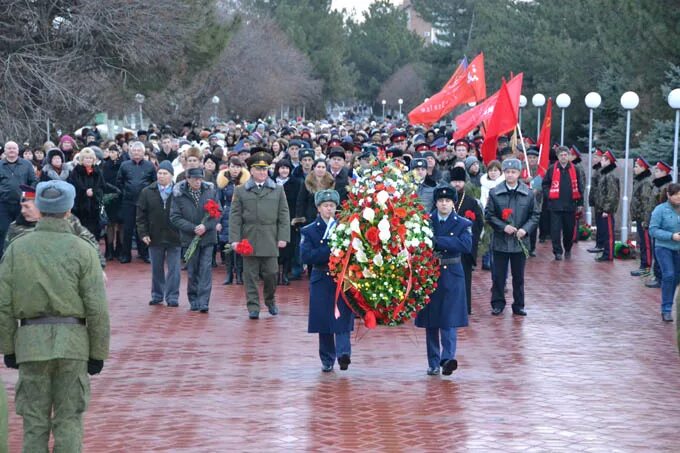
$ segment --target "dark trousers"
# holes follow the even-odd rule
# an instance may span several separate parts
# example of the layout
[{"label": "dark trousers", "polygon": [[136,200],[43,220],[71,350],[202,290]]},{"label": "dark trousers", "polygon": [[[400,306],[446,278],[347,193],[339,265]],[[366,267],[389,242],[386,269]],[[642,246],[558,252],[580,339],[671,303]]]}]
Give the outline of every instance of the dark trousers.
[{"label": "dark trousers", "polygon": [[[119,256],[126,258],[131,258],[131,251],[133,234],[136,232],[136,204],[131,202],[124,202],[121,207],[121,211],[120,211],[123,222],[123,231],[122,250]],[[139,257],[146,258],[148,257],[148,248],[141,239],[140,235],[137,232],[136,237],[137,252]]]},{"label": "dark trousers", "polygon": [[471,294],[472,272],[472,268],[473,260],[471,255],[467,254],[463,254],[461,257],[461,260],[464,273],[466,287],[466,291],[467,305],[468,314],[472,314],[471,305]]},{"label": "dark trousers", "polygon": [[492,295],[491,302],[492,308],[497,308],[504,309],[506,303],[504,291],[506,282],[509,264],[511,269],[513,290],[513,300],[512,309],[516,310],[524,308],[524,272],[526,261],[525,253],[509,253],[494,251],[492,262],[493,274]]},{"label": "dark trousers", "polygon": [[659,260],[656,253],[656,248],[655,241],[653,238],[652,242],[653,256],[653,265],[652,267],[654,276],[660,283],[662,279],[662,273],[660,263],[659,265]]},{"label": "dark trousers", "polygon": [[15,221],[21,210],[20,204],[16,203],[0,202],[0,259],[4,251],[4,244],[10,224]]},{"label": "dark trousers", "polygon": [[647,269],[651,267],[653,260],[653,250],[652,243],[648,228],[641,227],[641,222],[636,222],[637,224],[638,239],[640,254],[640,269]]},{"label": "dark trousers", "polygon": [[455,359],[457,342],[457,332],[455,327],[449,327],[447,328],[426,328],[426,344],[428,359],[428,364],[430,368],[436,368],[440,367],[440,362]]},{"label": "dark trousers", "polygon": [[198,309],[208,309],[212,286],[212,254],[214,245],[199,246],[187,263],[187,271],[188,275],[187,292],[188,297],[191,308]]},{"label": "dark trousers", "polygon": [[[604,250],[602,255],[611,261],[614,259],[614,238],[615,221],[614,216],[610,214],[605,217],[602,217],[602,221],[603,227],[602,231],[603,248]],[[600,235],[600,230],[598,227],[598,239]]]},{"label": "dark trousers", "polygon": [[571,251],[574,237],[575,219],[575,211],[556,211],[550,210],[550,217],[551,235],[553,253],[556,255],[561,255],[565,252]]},{"label": "dark trousers", "polygon": [[604,230],[608,227],[603,216],[602,217],[602,212],[596,210],[595,213],[596,239],[595,237],[596,248],[604,248],[604,242],[606,235]]},{"label": "dark trousers", "polygon": [[149,250],[151,262],[152,274],[151,301],[159,302],[165,300],[168,305],[174,305],[178,304],[180,288],[181,246],[150,246]]},{"label": "dark trousers", "polygon": [[344,333],[326,334],[319,333],[319,354],[321,361],[324,366],[333,366],[336,359],[344,355],[351,356],[351,351],[350,332],[342,332]]},{"label": "dark trousers", "polygon": [[299,228],[295,227],[291,229],[291,241],[293,249],[292,264],[291,273],[291,277],[295,278],[299,278],[302,274],[303,269],[302,264],[300,253],[300,244],[301,234]]},{"label": "dark trousers", "polygon": [[538,234],[538,228],[534,228],[532,232],[530,234],[529,232],[530,244],[530,251],[535,251],[536,247],[537,240]]},{"label": "dark trousers", "polygon": [[544,205],[539,218],[539,239],[544,240],[550,237],[551,230],[550,227],[551,222],[550,221],[550,212],[547,208],[544,202]]},{"label": "dark trousers", "polygon": [[661,313],[671,313],[675,295],[677,288],[680,283],[680,251],[676,250],[672,250],[665,247],[656,247],[655,250],[658,262],[662,270],[661,289],[662,294],[661,307]]}]

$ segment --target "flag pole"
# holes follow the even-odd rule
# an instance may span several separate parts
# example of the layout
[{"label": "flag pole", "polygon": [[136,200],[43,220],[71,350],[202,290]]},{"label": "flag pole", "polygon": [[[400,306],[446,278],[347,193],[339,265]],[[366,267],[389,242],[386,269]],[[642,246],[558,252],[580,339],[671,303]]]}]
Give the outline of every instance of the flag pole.
[{"label": "flag pole", "polygon": [[527,155],[526,153],[526,149],[523,137],[521,132],[521,128],[519,124],[519,122],[516,127],[519,134],[521,144],[524,156],[524,158],[527,168],[527,173],[529,178],[531,178],[531,173]]}]

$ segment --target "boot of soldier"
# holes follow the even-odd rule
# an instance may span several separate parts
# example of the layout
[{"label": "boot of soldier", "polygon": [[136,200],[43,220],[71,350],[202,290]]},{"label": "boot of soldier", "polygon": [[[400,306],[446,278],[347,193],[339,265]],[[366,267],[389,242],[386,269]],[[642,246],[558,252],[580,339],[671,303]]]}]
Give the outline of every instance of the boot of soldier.
[{"label": "boot of soldier", "polygon": [[233,266],[231,262],[231,259],[228,259],[225,266],[226,268],[226,277],[223,283],[225,285],[231,285],[233,282]]}]

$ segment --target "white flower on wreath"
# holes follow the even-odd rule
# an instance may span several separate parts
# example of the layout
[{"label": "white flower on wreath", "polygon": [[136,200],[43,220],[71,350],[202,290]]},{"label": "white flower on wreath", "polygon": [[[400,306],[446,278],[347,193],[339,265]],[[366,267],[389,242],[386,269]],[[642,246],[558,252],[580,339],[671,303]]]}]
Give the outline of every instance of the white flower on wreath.
[{"label": "white flower on wreath", "polygon": [[429,227],[425,226],[423,227],[422,228],[422,232],[427,236],[431,237],[433,234],[432,230]]},{"label": "white flower on wreath", "polygon": [[381,241],[386,242],[390,239],[390,223],[387,217],[383,217],[381,221],[378,224],[379,233],[379,237]]},{"label": "white flower on wreath", "polygon": [[366,255],[363,250],[357,250],[355,255],[358,262],[363,263],[369,262],[368,261],[368,259]]},{"label": "white flower on wreath", "polygon": [[363,251],[364,249],[364,247],[362,241],[358,238],[354,238],[351,243],[353,248],[358,251]]},{"label": "white flower on wreath", "polygon": [[375,212],[372,208],[368,207],[363,210],[362,217],[370,223],[373,223],[375,216]]},{"label": "white flower on wreath", "polygon": [[360,227],[360,223],[359,219],[355,218],[350,223],[350,231],[360,234],[361,232]]},{"label": "white flower on wreath", "polygon": [[387,200],[390,198],[390,194],[383,190],[376,195],[376,200],[379,205],[384,208],[386,205]]},{"label": "white flower on wreath", "polygon": [[377,266],[382,266],[384,262],[383,259],[382,255],[379,253],[375,255],[373,259],[373,263]]}]

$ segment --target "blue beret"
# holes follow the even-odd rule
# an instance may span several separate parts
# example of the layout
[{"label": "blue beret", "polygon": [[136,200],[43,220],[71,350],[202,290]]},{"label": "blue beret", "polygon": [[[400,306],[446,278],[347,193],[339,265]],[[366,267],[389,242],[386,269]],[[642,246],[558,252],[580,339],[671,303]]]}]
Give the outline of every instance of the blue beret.
[{"label": "blue beret", "polygon": [[35,200],[36,206],[40,212],[57,214],[58,213],[64,213],[73,208],[75,196],[75,190],[74,186],[67,182],[59,180],[52,180],[39,183],[36,188],[36,198]]}]

